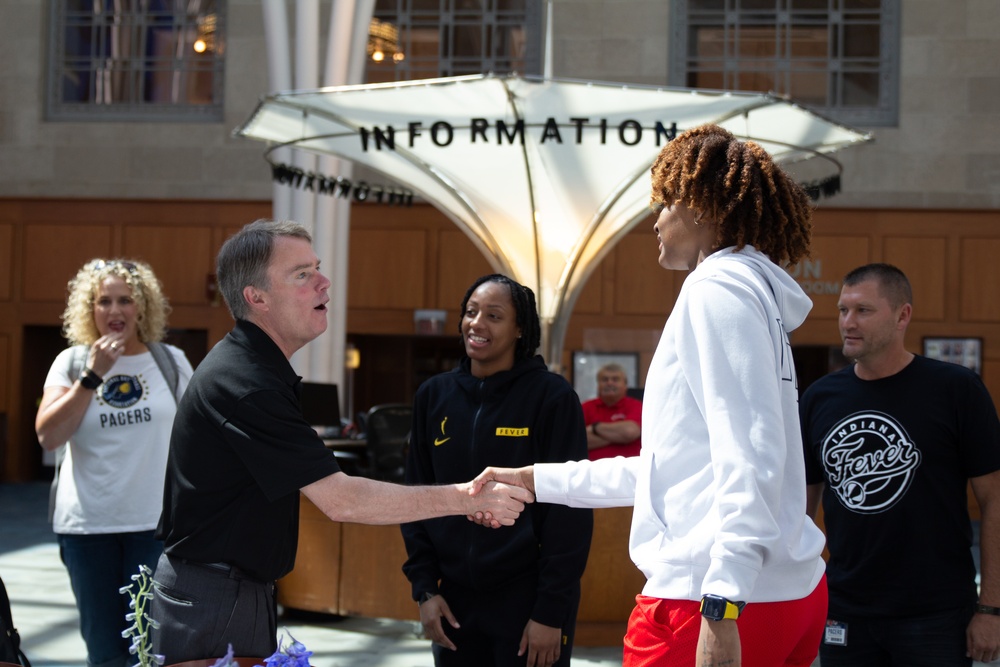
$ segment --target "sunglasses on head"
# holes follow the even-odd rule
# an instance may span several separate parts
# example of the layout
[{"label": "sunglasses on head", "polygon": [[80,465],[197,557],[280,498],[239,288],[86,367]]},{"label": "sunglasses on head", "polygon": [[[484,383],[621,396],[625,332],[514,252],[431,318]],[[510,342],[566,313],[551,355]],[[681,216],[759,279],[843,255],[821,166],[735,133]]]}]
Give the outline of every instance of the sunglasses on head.
[{"label": "sunglasses on head", "polygon": [[99,271],[109,267],[120,266],[132,274],[137,274],[138,270],[136,265],[132,262],[121,260],[113,260],[109,261],[103,260],[99,260],[94,264],[93,271]]}]

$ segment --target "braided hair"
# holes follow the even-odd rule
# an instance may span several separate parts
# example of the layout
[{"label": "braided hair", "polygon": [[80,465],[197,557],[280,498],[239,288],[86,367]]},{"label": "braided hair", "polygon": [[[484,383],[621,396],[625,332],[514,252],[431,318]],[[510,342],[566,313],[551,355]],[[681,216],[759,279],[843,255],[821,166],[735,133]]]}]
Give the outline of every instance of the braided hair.
[{"label": "braided hair", "polygon": [[706,219],[717,222],[716,248],[751,245],[781,266],[796,263],[810,254],[812,205],[804,189],[776,164],[765,150],[755,142],[738,140],[732,133],[716,125],[702,125],[680,134],[662,149],[651,169],[652,185],[651,205],[655,208],[680,202]]},{"label": "braided hair", "polygon": [[502,274],[491,274],[479,278],[468,289],[462,301],[459,322],[459,332],[462,333],[462,321],[472,294],[484,283],[493,282],[507,286],[510,292],[511,298],[515,311],[517,327],[521,330],[521,336],[517,341],[515,349],[515,361],[531,359],[540,345],[541,337],[541,328],[534,294],[531,289]]}]

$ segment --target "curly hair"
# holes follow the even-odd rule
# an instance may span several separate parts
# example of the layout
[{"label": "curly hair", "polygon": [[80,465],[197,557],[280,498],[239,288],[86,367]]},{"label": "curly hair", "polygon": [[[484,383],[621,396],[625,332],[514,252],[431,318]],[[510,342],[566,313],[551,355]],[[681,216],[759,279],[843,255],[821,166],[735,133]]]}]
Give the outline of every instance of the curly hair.
[{"label": "curly hair", "polygon": [[517,341],[515,348],[515,360],[518,361],[532,358],[540,345],[541,337],[541,327],[534,294],[531,289],[502,274],[491,274],[479,278],[468,289],[462,301],[461,306],[459,324],[459,333],[462,334],[462,322],[469,300],[476,289],[487,282],[494,282],[505,286],[509,289],[516,316],[516,324],[521,331],[521,336]]},{"label": "curly hair", "polygon": [[793,264],[808,256],[811,238],[812,205],[804,189],[782,170],[761,146],[751,141],[741,141],[728,131],[716,125],[702,125],[680,134],[663,148],[651,168],[652,191],[651,205],[654,209],[680,202],[694,211],[699,216],[717,223],[716,249],[733,246],[739,249],[750,244],[779,265]]},{"label": "curly hair", "polygon": [[91,345],[101,336],[93,318],[95,300],[100,286],[108,277],[118,277],[126,283],[137,306],[137,336],[142,343],[159,342],[165,335],[167,318],[170,308],[159,281],[148,264],[138,261],[118,259],[93,259],[85,264],[68,283],[69,294],[66,308],[62,316],[63,334],[72,345]]}]

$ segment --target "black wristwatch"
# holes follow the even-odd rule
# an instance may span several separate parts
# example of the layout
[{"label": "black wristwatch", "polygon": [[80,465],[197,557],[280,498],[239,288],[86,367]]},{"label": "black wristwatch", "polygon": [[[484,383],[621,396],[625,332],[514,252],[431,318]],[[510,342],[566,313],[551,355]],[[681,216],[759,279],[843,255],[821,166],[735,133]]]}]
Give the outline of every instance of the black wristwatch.
[{"label": "black wristwatch", "polygon": [[737,619],[747,603],[743,602],[734,602],[720,596],[708,594],[702,597],[700,608],[701,615],[710,620],[717,621],[727,619],[733,620]]},{"label": "black wristwatch", "polygon": [[418,600],[418,606],[429,600],[434,597],[436,597],[440,593],[432,592],[427,591],[423,593]]},{"label": "black wristwatch", "polygon": [[597,429],[597,425],[601,422],[594,422],[591,427],[591,431],[593,435],[598,436]]},{"label": "black wristwatch", "polygon": [[88,367],[83,370],[79,379],[81,386],[89,390],[95,390],[102,385],[104,381],[102,377],[96,374],[93,370]]}]

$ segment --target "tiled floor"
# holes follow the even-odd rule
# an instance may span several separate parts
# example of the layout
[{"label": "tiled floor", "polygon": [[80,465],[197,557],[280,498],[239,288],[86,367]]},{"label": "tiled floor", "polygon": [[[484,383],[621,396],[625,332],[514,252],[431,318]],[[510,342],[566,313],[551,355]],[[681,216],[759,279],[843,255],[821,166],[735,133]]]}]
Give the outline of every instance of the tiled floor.
[{"label": "tiled floor", "polygon": [[[79,632],[77,615],[66,572],[58,557],[58,550],[47,519],[48,485],[39,483],[26,484],[0,484],[0,575],[11,598],[14,621],[22,637],[23,647],[35,667],[85,667],[85,651]],[[429,642],[417,637],[415,623],[385,619],[315,617],[307,618],[284,617],[280,625],[315,653],[310,662],[316,667],[434,667]],[[572,661],[572,667],[621,667],[622,651],[620,647],[576,647]],[[978,661],[973,667],[984,667]]]},{"label": "tiled floor", "polygon": [[[35,667],[84,667],[85,649],[79,634],[77,615],[66,572],[58,557],[58,550],[46,518],[47,484],[0,484],[0,574],[11,598],[14,621],[22,637],[22,647]],[[315,653],[310,662],[316,667],[433,667],[429,641],[416,637],[414,623],[382,619],[316,617],[307,619],[284,617],[280,625]],[[621,667],[621,647],[597,648],[577,647],[572,660],[573,667]]]}]

